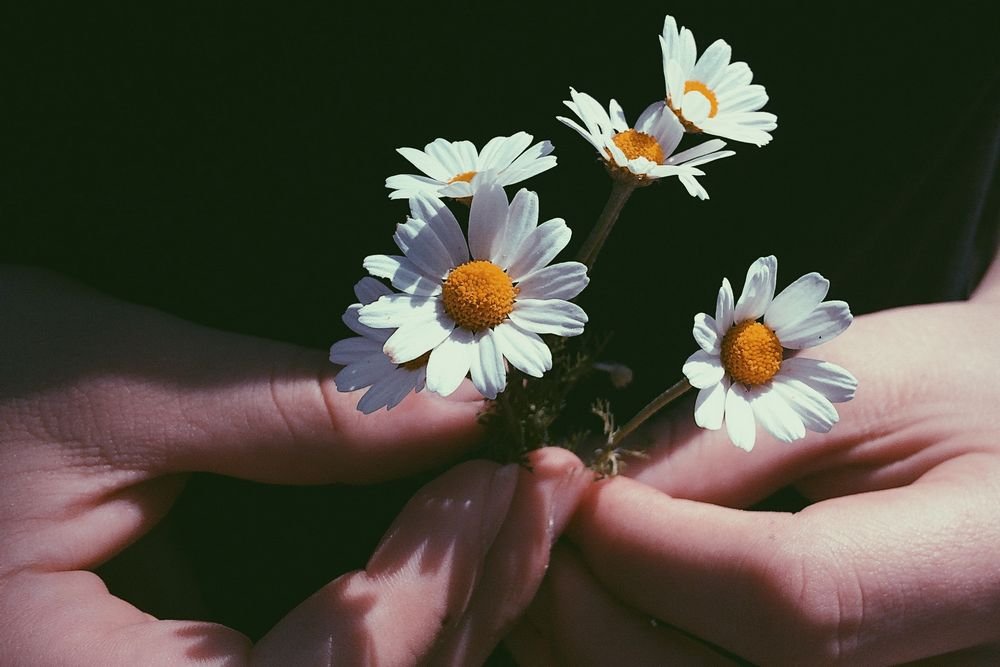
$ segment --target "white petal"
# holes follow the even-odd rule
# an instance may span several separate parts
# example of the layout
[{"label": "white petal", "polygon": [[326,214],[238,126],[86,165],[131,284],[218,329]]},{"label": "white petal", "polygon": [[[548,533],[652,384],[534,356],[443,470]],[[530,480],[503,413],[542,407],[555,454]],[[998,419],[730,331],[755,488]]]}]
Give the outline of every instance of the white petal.
[{"label": "white petal", "polygon": [[385,187],[394,190],[389,195],[389,199],[402,199],[411,198],[421,193],[427,194],[432,196],[438,194],[442,187],[442,183],[429,177],[406,174],[402,174],[389,177],[385,181]]},{"label": "white petal", "polygon": [[704,389],[720,382],[725,374],[725,370],[718,355],[713,355],[703,350],[699,350],[688,357],[681,370],[693,387],[700,389]]},{"label": "white petal", "polygon": [[724,419],[726,397],[730,384],[728,378],[724,378],[719,382],[699,390],[696,400],[694,415],[696,424],[700,427],[711,430],[717,430],[721,428]]},{"label": "white petal", "polygon": [[365,276],[358,281],[354,287],[354,292],[359,301],[362,305],[366,305],[375,301],[380,297],[386,295],[391,294],[392,290],[382,282],[369,276]]},{"label": "white petal", "polygon": [[506,369],[492,330],[487,329],[476,334],[476,338],[470,371],[472,383],[485,398],[494,399],[506,387]]},{"label": "white petal", "polygon": [[414,388],[413,373],[398,368],[374,384],[370,388],[358,402],[357,409],[365,414],[370,414],[384,407],[390,409],[399,404]]},{"label": "white petal", "polygon": [[435,318],[401,326],[386,342],[382,349],[393,363],[400,364],[413,360],[431,350],[447,338],[455,327],[454,323],[447,318]]},{"label": "white petal", "polygon": [[756,389],[751,402],[751,406],[756,420],[769,432],[776,438],[784,442],[791,442],[802,438],[805,434],[805,428],[801,419],[797,414],[787,403],[781,394],[774,390],[773,385],[766,385]]},{"label": "white petal", "polygon": [[371,385],[395,370],[395,365],[383,355],[379,356],[373,355],[361,361],[346,366],[335,375],[334,381],[339,391],[344,392],[354,391]]},{"label": "white petal", "polygon": [[491,260],[495,247],[502,242],[508,211],[508,200],[502,187],[494,183],[479,189],[473,199],[470,212],[469,225],[469,247],[473,258],[479,260]]},{"label": "white petal", "polygon": [[[734,118],[734,115],[727,114],[704,120],[699,124],[699,128],[705,133],[745,143],[749,143],[759,146],[765,145],[771,141],[772,137],[764,128],[751,127],[744,123],[739,122],[739,118]],[[764,112],[751,112],[755,114]]]},{"label": "white petal", "polygon": [[721,96],[749,85],[752,80],[752,72],[749,67],[745,62],[733,62],[728,65],[723,75],[717,84],[716,89],[717,94]]},{"label": "white petal", "polygon": [[[658,139],[654,133],[655,131],[654,127],[662,114],[665,107],[665,102],[661,101],[657,101],[648,105],[640,114],[635,124],[635,130],[653,136]],[[615,128],[618,132],[625,131],[629,128],[626,126],[625,130],[619,130]],[[673,112],[667,112],[672,116]]]},{"label": "white petal", "polygon": [[544,267],[530,274],[518,283],[519,298],[528,299],[562,299],[567,300],[576,297],[589,283],[586,265],[578,262],[564,262]]},{"label": "white petal", "polygon": [[671,104],[675,108],[679,108],[683,99],[685,83],[685,77],[684,70],[675,59],[666,63],[664,69],[664,73],[667,89]]},{"label": "white petal", "polygon": [[411,322],[436,318],[439,313],[443,312],[443,306],[440,300],[432,297],[414,296],[407,294],[391,294],[381,297],[373,303],[360,308],[358,320],[362,325],[379,329],[391,327],[398,327]]},{"label": "white petal", "polygon": [[730,283],[727,278],[723,278],[721,287],[718,294],[715,314],[715,318],[718,329],[719,336],[723,337],[733,325],[735,312],[734,307],[734,294]]},{"label": "white petal", "polygon": [[537,194],[526,189],[520,189],[510,203],[506,220],[502,225],[503,229],[498,238],[499,243],[495,244],[492,262],[504,270],[508,269],[511,263],[532,231],[537,228],[538,220],[539,206]]},{"label": "white petal", "polygon": [[[509,138],[504,136],[497,136],[489,140],[479,153],[476,169],[478,171],[484,168],[491,168],[490,165],[495,161],[497,154],[501,151],[502,147],[506,144]],[[530,143],[530,135],[528,140]]]},{"label": "white petal", "polygon": [[572,235],[571,231],[562,219],[554,218],[540,225],[528,235],[517,252],[508,270],[508,275],[516,282],[540,268],[547,265],[569,242]]},{"label": "white petal", "polygon": [[363,267],[373,275],[390,279],[394,287],[406,293],[422,296],[428,296],[440,293],[441,289],[441,282],[426,277],[415,264],[406,257],[382,255],[372,255],[364,258]]},{"label": "white petal", "polygon": [[496,152],[491,155],[486,153],[485,148],[478,164],[480,170],[493,169],[499,171],[507,168],[529,145],[533,136],[523,131],[508,137],[496,146]]},{"label": "white petal", "polygon": [[694,125],[699,126],[708,118],[711,111],[711,102],[701,91],[693,90],[684,94],[682,98],[682,110],[684,117]]},{"label": "white petal", "polygon": [[430,196],[418,196],[410,200],[411,217],[424,221],[436,234],[450,255],[452,267],[457,266],[469,260],[469,253],[464,233],[455,216],[439,198]]},{"label": "white petal", "polygon": [[553,334],[566,337],[578,335],[583,332],[584,324],[588,321],[588,317],[581,307],[573,303],[557,299],[518,299],[509,317],[512,321],[525,329],[540,334]]},{"label": "white petal", "polygon": [[676,47],[675,54],[678,63],[684,72],[687,78],[690,78],[690,74],[696,62],[697,49],[695,40],[692,32],[689,28],[682,27],[679,32],[679,39]]},{"label": "white petal", "polygon": [[595,125],[599,128],[606,130],[612,129],[613,124],[608,113],[593,97],[586,93],[577,93],[571,89],[571,95],[578,109],[581,113],[581,117],[589,126]]},{"label": "white petal", "polygon": [[726,143],[719,139],[713,139],[681,152],[673,155],[666,161],[669,164],[685,164],[718,151],[725,147]]},{"label": "white petal", "polygon": [[406,147],[400,148],[396,151],[421,171],[437,181],[446,181],[455,174],[450,174],[446,168],[436,159],[419,150]]},{"label": "white petal", "polygon": [[709,46],[701,55],[692,71],[690,78],[703,82],[709,89],[713,89],[716,84],[722,79],[731,57],[731,48],[723,39],[718,39]]},{"label": "white petal", "polygon": [[450,270],[454,267],[450,254],[444,244],[430,225],[422,220],[412,218],[403,223],[397,225],[394,240],[400,249],[428,278],[441,280],[445,278]]},{"label": "white petal", "polygon": [[462,328],[456,328],[445,340],[432,351],[427,365],[426,378],[427,389],[443,396],[449,395],[455,391],[468,373],[475,353],[474,337],[472,333]]},{"label": "white petal", "polygon": [[363,337],[352,337],[335,342],[330,348],[329,359],[332,363],[340,365],[348,365],[362,360],[374,354],[382,355],[382,344],[378,341]]},{"label": "white petal", "polygon": [[721,92],[717,90],[720,109],[724,109],[728,112],[747,112],[759,110],[768,100],[768,96],[763,86],[756,84]]},{"label": "white petal", "polygon": [[736,305],[734,319],[737,323],[749,320],[755,320],[762,316],[773,299],[775,287],[777,262],[775,257],[772,255],[767,257],[762,257],[755,261],[749,268],[741,295]]},{"label": "white petal", "polygon": [[500,185],[510,185],[527,179],[556,166],[557,162],[556,156],[550,155],[554,148],[551,142],[543,141],[531,147],[520,156],[506,169],[500,175]]},{"label": "white petal", "polygon": [[816,390],[801,381],[779,375],[772,382],[772,386],[785,400],[801,419],[807,429],[815,432],[824,433],[828,432],[839,419],[839,415],[830,401]]},{"label": "white petal", "polygon": [[858,382],[856,378],[847,370],[830,362],[800,357],[792,357],[782,361],[780,377],[798,380],[815,389],[833,403],[849,401],[854,397]]},{"label": "white petal", "polygon": [[609,114],[612,129],[618,132],[623,132],[628,130],[629,126],[621,106],[615,99],[611,99],[609,103]]},{"label": "white petal", "polygon": [[[445,197],[455,199],[471,197],[475,194],[472,186],[473,182],[479,181],[481,174],[477,173],[470,182],[462,181],[457,181],[441,186],[435,194],[436,197],[441,198]],[[495,172],[488,172],[492,174]]]},{"label": "white petal", "polygon": [[453,142],[453,146],[458,164],[458,171],[455,175],[475,170],[477,165],[478,157],[478,153],[473,143],[467,140]]},{"label": "white petal", "polygon": [[658,102],[659,113],[655,118],[650,132],[657,140],[667,158],[665,164],[672,165],[676,162],[671,156],[685,135],[685,129],[672,110],[667,107],[664,102]]},{"label": "white petal", "polygon": [[392,328],[374,328],[361,323],[359,320],[362,304],[358,303],[350,306],[346,309],[342,316],[342,320],[349,329],[363,337],[378,341],[383,344],[393,332]]},{"label": "white petal", "polygon": [[528,375],[535,377],[540,377],[552,367],[552,356],[549,348],[538,334],[522,329],[512,322],[503,322],[493,330],[496,343],[501,353],[512,365]]},{"label": "white petal", "polygon": [[441,180],[446,181],[456,175],[468,170],[462,168],[462,164],[458,154],[458,150],[451,142],[442,138],[438,138],[425,146],[425,152],[432,158],[439,162],[442,166],[446,175]]},{"label": "white petal", "polygon": [[826,296],[829,288],[829,281],[818,273],[812,272],[801,277],[788,286],[774,298],[765,315],[764,321],[771,329],[776,331],[804,318],[811,313]]},{"label": "white petal", "polygon": [[694,318],[693,336],[702,350],[713,355],[718,356],[720,349],[721,339],[718,334],[717,324],[714,318],[704,313],[698,313]]},{"label": "white petal", "polygon": [[816,346],[831,340],[848,328],[853,319],[847,303],[843,301],[828,301],[822,303],[807,316],[788,325],[775,332],[783,347],[791,349],[802,349]]},{"label": "white petal", "polygon": [[755,443],[756,424],[749,400],[749,392],[740,383],[733,383],[726,394],[725,413],[725,419],[728,435],[733,444],[746,451],[751,451]]}]

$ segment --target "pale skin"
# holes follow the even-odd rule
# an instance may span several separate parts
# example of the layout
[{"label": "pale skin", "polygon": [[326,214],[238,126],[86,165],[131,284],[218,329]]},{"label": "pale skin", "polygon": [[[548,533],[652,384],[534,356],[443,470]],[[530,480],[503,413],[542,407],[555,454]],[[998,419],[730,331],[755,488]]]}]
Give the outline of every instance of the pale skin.
[{"label": "pale skin", "polygon": [[325,352],[210,330],[149,309],[122,303],[39,270],[0,267],[0,300],[4,311],[0,365],[0,659],[3,665],[172,665],[481,664],[534,595],[548,563],[550,545],[569,519],[591,478],[580,462],[563,450],[545,449],[532,454],[533,471],[481,461],[462,462],[423,488],[405,507],[364,569],[336,578],[288,614],[256,646],[238,631],[202,620],[159,620],[111,594],[92,570],[146,533],[170,509],[190,471],[205,471],[277,484],[366,483],[392,478],[455,459],[467,452],[481,434],[476,419],[484,404],[471,392],[450,401],[422,392],[393,410],[364,417],[353,408],[359,396],[337,393]]},{"label": "pale skin", "polygon": [[[780,443],[758,429],[758,445],[748,454],[730,445],[724,432],[707,432],[694,426],[689,403],[673,404],[661,418],[630,441],[654,444],[652,458],[629,468],[626,476],[599,482],[588,491],[552,561],[551,569],[535,603],[507,641],[522,665],[729,664],[742,660],[764,665],[881,664],[997,664],[1000,660],[1000,363],[1000,261],[995,261],[970,301],[909,307],[859,317],[843,336],[804,355],[836,362],[855,373],[860,384],[854,401],[837,405],[842,419],[829,434],[812,434],[793,444]],[[743,511],[788,484],[815,502],[799,513]]]}]

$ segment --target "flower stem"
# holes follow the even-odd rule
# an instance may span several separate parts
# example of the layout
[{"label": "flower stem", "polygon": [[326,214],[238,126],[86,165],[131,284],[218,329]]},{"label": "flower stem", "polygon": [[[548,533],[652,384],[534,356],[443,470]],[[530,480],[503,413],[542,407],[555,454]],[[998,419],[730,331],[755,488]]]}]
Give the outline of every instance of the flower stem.
[{"label": "flower stem", "polygon": [[625,204],[637,186],[637,182],[632,179],[612,178],[612,188],[607,202],[591,232],[577,256],[577,260],[585,264],[588,268],[588,272],[592,270],[598,254],[606,241]]},{"label": "flower stem", "polygon": [[676,383],[662,393],[647,405],[620,429],[614,435],[611,442],[611,448],[617,447],[621,441],[634,431],[643,423],[668,404],[684,395],[692,386],[686,378]]}]

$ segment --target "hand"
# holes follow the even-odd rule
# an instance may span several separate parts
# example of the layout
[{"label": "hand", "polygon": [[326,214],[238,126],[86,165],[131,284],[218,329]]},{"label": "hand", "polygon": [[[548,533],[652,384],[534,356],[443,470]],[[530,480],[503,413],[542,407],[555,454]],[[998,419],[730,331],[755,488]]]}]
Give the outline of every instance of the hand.
[{"label": "hand", "polygon": [[[627,469],[634,479],[618,477],[598,484],[585,496],[568,532],[570,544],[559,547],[537,601],[508,641],[522,664],[723,664],[742,659],[758,664],[893,664],[941,656],[950,664],[996,664],[1000,655],[1000,387],[1000,262],[996,262],[971,301],[904,308],[858,318],[846,334],[815,351],[855,373],[860,383],[854,402],[838,405],[842,419],[832,432],[787,445],[765,436],[749,455],[728,443],[725,433],[697,430],[689,408],[680,406],[646,433],[657,443],[651,459]],[[814,502],[798,513],[741,511],[789,484]]]},{"label": "hand", "polygon": [[446,401],[424,391],[388,413],[364,416],[354,410],[358,395],[336,392],[325,353],[202,328],[144,308],[117,302],[42,272],[17,267],[0,270],[0,297],[4,320],[0,341],[0,665],[47,665],[310,664],[402,664],[427,656],[440,663],[471,664],[484,660],[507,627],[532,598],[546,567],[551,540],[564,526],[589,480],[578,461],[562,449],[535,452],[532,471],[475,460],[458,465],[420,491],[403,510],[365,569],[339,577],[296,608],[255,647],[238,631],[205,621],[159,621],[111,594],[90,570],[113,556],[161,519],[182,489],[185,472],[206,471],[280,484],[368,483],[442,463],[466,452],[478,436],[481,401]]}]

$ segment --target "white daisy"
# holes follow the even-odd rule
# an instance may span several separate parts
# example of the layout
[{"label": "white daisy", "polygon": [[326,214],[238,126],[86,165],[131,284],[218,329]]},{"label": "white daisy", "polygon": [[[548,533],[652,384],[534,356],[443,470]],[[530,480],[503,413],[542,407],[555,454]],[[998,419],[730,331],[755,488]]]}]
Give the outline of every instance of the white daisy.
[{"label": "white daisy", "polygon": [[621,106],[612,98],[607,112],[592,96],[570,88],[571,100],[563,101],[583,122],[583,127],[573,120],[563,117],[556,118],[575,130],[595,148],[614,176],[632,179],[645,184],[664,177],[678,176],[690,195],[707,200],[708,194],[694,177],[705,173],[694,167],[708,162],[733,155],[733,151],[721,151],[726,142],[718,139],[709,140],[696,147],[673,154],[684,135],[684,128],[663,102],[653,103],[644,110],[633,127],[628,126]]},{"label": "white daisy", "polygon": [[858,381],[846,370],[832,363],[794,356],[795,351],[815,346],[833,339],[850,325],[853,316],[844,301],[824,301],[830,283],[818,273],[805,274],[774,297],[777,261],[774,255],[757,259],[749,269],[741,296],[734,306],[734,296],[729,281],[724,279],[718,296],[714,318],[704,313],[695,316],[694,337],[701,348],[687,359],[683,371],[691,385],[699,390],[695,410],[695,422],[704,429],[719,429],[725,420],[730,440],[747,451],[754,446],[756,421],[778,439],[788,442],[804,437],[806,429],[826,433],[840,418],[832,403],[850,400],[854,395]]},{"label": "white daisy", "polygon": [[373,302],[382,296],[392,294],[392,290],[374,278],[365,277],[355,285],[354,290],[359,302],[351,305],[342,317],[345,324],[360,336],[345,339],[334,343],[330,350],[330,361],[345,367],[333,378],[339,391],[350,392],[370,387],[358,402],[358,409],[367,415],[383,407],[390,409],[396,406],[411,392],[419,392],[425,385],[427,358],[420,358],[401,364],[391,362],[381,348],[394,331],[390,329],[377,329],[369,327],[359,322],[358,315],[362,306]]},{"label": "white daisy", "polygon": [[386,179],[385,187],[393,189],[389,196],[393,199],[411,198],[418,193],[461,199],[470,197],[480,187],[493,183],[507,186],[520,182],[556,166],[556,157],[552,155],[553,145],[547,140],[529,146],[533,136],[525,132],[519,132],[509,137],[499,136],[492,139],[479,152],[470,141],[452,142],[439,138],[425,146],[424,151],[411,148],[400,148],[396,150],[426,175],[398,174]]},{"label": "white daisy", "polygon": [[399,327],[386,341],[382,349],[394,363],[404,364],[430,352],[426,373],[427,388],[442,395],[453,393],[467,373],[480,393],[491,400],[506,387],[506,361],[528,375],[539,377],[552,366],[551,352],[539,334],[580,335],[588,317],[579,306],[570,302],[588,283],[585,266],[579,262],[549,263],[568,243],[572,233],[561,218],[538,224],[538,199],[535,193],[521,189],[510,203],[498,183],[477,191],[471,203],[468,244],[453,213],[438,199],[419,194],[410,200],[411,218],[398,226],[394,239],[405,256],[376,255],[365,258],[364,266],[372,275],[389,278],[401,294],[386,295],[360,310],[360,323],[377,328]]},{"label": "white daisy", "polygon": [[660,40],[666,89],[666,102],[688,131],[706,133],[734,140],[763,146],[772,139],[768,132],[777,128],[776,115],[758,110],[769,100],[764,87],[758,84],[751,84],[752,72],[745,62],[730,62],[731,48],[723,39],[715,40],[698,59],[695,40],[690,30],[682,27],[679,31],[673,16],[666,16]]}]

